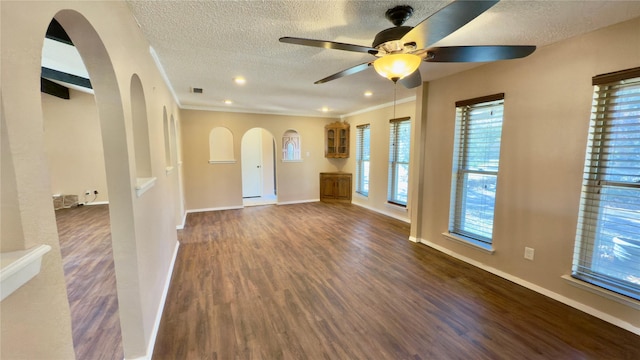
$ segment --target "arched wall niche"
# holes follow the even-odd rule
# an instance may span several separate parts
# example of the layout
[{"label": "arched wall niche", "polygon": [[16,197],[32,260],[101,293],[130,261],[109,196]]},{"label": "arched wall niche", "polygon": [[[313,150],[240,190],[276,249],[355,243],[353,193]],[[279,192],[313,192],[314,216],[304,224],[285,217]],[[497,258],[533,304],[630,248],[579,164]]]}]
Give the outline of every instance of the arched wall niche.
[{"label": "arched wall niche", "polygon": [[209,163],[213,164],[216,163],[235,163],[236,161],[234,154],[234,142],[233,133],[227,127],[215,127],[210,131],[209,138]]},{"label": "arched wall niche", "polygon": [[169,130],[170,142],[170,165],[174,167],[177,166],[177,160],[178,162],[177,155],[178,155],[177,148],[177,131],[175,119],[172,113],[170,116]]},{"label": "arched wall niche", "polygon": [[168,173],[171,169],[171,145],[169,127],[169,118],[167,112],[166,105],[163,108],[163,127],[164,143],[165,165]]},{"label": "arched wall niche", "polygon": [[289,129],[282,135],[282,161],[301,161],[301,139],[299,133],[295,130]]},{"label": "arched wall niche", "polygon": [[138,74],[132,74],[131,79],[130,91],[131,97],[131,105],[134,143],[136,178],[150,178],[152,175],[152,171],[150,150],[149,133],[146,102],[142,83]]}]

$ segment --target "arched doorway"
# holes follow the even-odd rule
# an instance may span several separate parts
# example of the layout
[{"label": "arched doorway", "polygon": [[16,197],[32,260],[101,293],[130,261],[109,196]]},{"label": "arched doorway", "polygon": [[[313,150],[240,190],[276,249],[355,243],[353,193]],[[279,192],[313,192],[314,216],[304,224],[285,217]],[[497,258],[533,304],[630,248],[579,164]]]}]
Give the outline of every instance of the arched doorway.
[{"label": "arched doorway", "polygon": [[[127,142],[127,137],[122,99],[114,68],[105,46],[97,32],[84,16],[74,10],[62,10],[55,15],[55,19],[67,33],[70,40],[78,51],[85,65],[95,95],[95,103],[102,141],[108,200],[109,227],[116,279],[118,313],[127,313],[119,318],[123,352],[123,356],[115,355],[121,358],[134,358],[146,355],[146,348],[139,287],[135,230],[133,206],[132,177]],[[102,306],[98,302],[90,306]]]},{"label": "arched doorway", "polygon": [[57,20],[53,19],[48,27],[43,46],[42,59],[42,101],[44,138],[58,231],[58,236],[71,317],[74,351],[77,359],[101,357],[113,359],[124,358],[123,351],[109,215],[108,195],[102,134],[94,93],[89,75],[80,55],[67,33]]},{"label": "arched doorway", "polygon": [[276,159],[276,155],[275,139],[270,132],[262,128],[252,128],[243,135],[241,143],[241,157],[243,200],[243,205],[247,206],[271,204],[277,203]]}]

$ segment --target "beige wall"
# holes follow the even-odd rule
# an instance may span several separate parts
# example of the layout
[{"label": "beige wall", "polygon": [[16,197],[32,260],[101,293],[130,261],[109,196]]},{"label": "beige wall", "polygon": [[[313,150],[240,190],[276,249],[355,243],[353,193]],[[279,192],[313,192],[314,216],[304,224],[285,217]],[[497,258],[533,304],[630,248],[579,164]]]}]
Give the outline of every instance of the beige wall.
[{"label": "beige wall", "polygon": [[[194,110],[180,110],[183,148],[183,162],[186,210],[218,209],[242,207],[241,139],[250,128],[260,127],[272,134],[276,142],[276,167],[278,202],[285,203],[319,200],[319,172],[336,170],[338,166],[324,158],[324,125],[336,119],[258,114],[234,113]],[[235,163],[209,164],[209,134],[212,129],[221,126],[228,128],[233,133]],[[282,162],[281,148],[282,144],[282,135],[289,129],[297,130],[301,138],[302,162]],[[270,142],[266,139],[263,144]]]},{"label": "beige wall", "polygon": [[[406,221],[410,220],[411,198],[408,202],[407,208],[387,203],[388,183],[389,153],[390,125],[389,120],[394,119],[394,108],[392,103],[390,106],[346,117],[345,121],[351,124],[350,139],[351,149],[349,158],[343,170],[353,174],[353,187],[352,202],[356,204],[388,215]],[[369,196],[364,196],[355,192],[356,141],[357,131],[356,126],[370,123],[370,165]],[[395,118],[411,117],[413,129],[415,122],[415,100],[395,105]],[[392,87],[394,83],[390,82],[388,86]]]},{"label": "beige wall", "polygon": [[[172,160],[173,172],[165,173],[162,109],[166,107],[168,116],[175,119],[178,134],[180,130],[178,107],[149,54],[149,47],[125,3],[112,1],[68,2],[48,1],[38,2],[2,1],[0,5],[2,85],[2,236],[0,240],[2,251],[28,248],[41,244],[49,244],[53,249],[43,257],[42,272],[0,303],[1,320],[0,357],[4,359],[74,359],[69,311],[51,195],[53,178],[46,156],[43,107],[43,97],[40,92],[40,68],[42,44],[47,27],[54,16],[65,28],[81,54],[90,74],[94,90],[104,152],[104,165],[111,212],[111,228],[125,358],[145,357],[150,351],[163,295],[169,280],[173,257],[177,248],[176,223],[181,217],[180,166],[176,156]],[[133,74],[139,75],[146,99],[152,174],[157,180],[154,186],[140,197],[135,194],[135,161],[131,114],[130,80]]]},{"label": "beige wall", "polygon": [[271,133],[265,130],[262,130],[262,152],[263,186],[263,196],[269,196],[274,195],[275,183],[275,168],[276,160],[278,157],[278,152],[274,153],[275,139]]},{"label": "beige wall", "polygon": [[[570,275],[593,90],[590,79],[595,75],[640,66],[640,18],[627,22],[539,49],[528,58],[491,64],[453,76],[430,82],[419,112],[427,114],[421,121],[426,128],[425,150],[420,165],[424,170],[423,198],[418,199],[422,204],[422,215],[412,227],[421,227],[416,237],[447,252],[451,252],[483,267],[521,282],[640,334],[640,311],[571,285],[560,276]],[[505,92],[505,108],[494,229],[494,255],[448,240],[441,233],[448,231],[455,112],[455,101],[493,94]],[[525,246],[535,248],[535,261],[528,261],[523,258]]]},{"label": "beige wall", "polygon": [[45,146],[51,179],[51,194],[77,195],[80,202],[94,200],[94,195],[84,196],[86,190],[97,190],[99,193],[95,202],[108,202],[108,194],[100,125],[94,95],[70,89],[70,99],[66,100],[43,93],[42,98]]}]

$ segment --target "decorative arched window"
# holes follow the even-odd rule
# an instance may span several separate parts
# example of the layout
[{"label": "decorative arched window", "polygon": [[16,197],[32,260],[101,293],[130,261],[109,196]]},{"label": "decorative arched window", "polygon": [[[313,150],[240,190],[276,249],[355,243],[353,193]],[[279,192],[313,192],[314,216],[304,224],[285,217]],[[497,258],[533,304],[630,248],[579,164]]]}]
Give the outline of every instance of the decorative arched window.
[{"label": "decorative arched window", "polygon": [[301,161],[301,148],[300,143],[301,143],[299,134],[294,130],[287,130],[284,134],[282,140],[282,157],[283,161]]},{"label": "decorative arched window", "polygon": [[217,127],[212,129],[209,135],[209,164],[220,163],[235,163],[236,161],[234,156],[233,135],[229,129],[225,127]]}]

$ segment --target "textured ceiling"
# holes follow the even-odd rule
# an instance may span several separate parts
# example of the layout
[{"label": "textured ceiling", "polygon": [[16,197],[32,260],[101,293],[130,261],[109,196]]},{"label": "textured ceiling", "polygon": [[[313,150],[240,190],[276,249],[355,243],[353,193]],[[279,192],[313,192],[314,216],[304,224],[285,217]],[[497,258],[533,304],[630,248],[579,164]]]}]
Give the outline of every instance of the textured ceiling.
[{"label": "textured ceiling", "polygon": [[[383,16],[386,10],[397,5],[412,5],[415,14],[404,24],[413,27],[450,1],[266,1],[126,1],[157,56],[182,107],[248,112],[325,116],[338,116],[393,101],[394,87],[392,82],[381,77],[372,69],[315,86],[314,81],[350,67],[374,59],[372,55],[279,43],[278,38],[288,36],[328,40],[369,46],[378,32],[393,25]],[[640,16],[640,1],[535,1],[503,0],[471,22],[435,45],[546,45],[593,30]],[[425,82],[470,68],[470,64],[446,64],[422,63],[420,71]],[[398,85],[397,99],[415,96],[415,89],[408,90]],[[236,85],[232,79],[237,76],[245,77],[247,82],[242,86]],[[192,94],[191,87],[203,88],[203,94]],[[374,96],[364,97],[364,91],[372,91]],[[324,115],[320,110],[326,106],[330,110]],[[224,105],[226,99],[232,100],[234,104]]]}]

